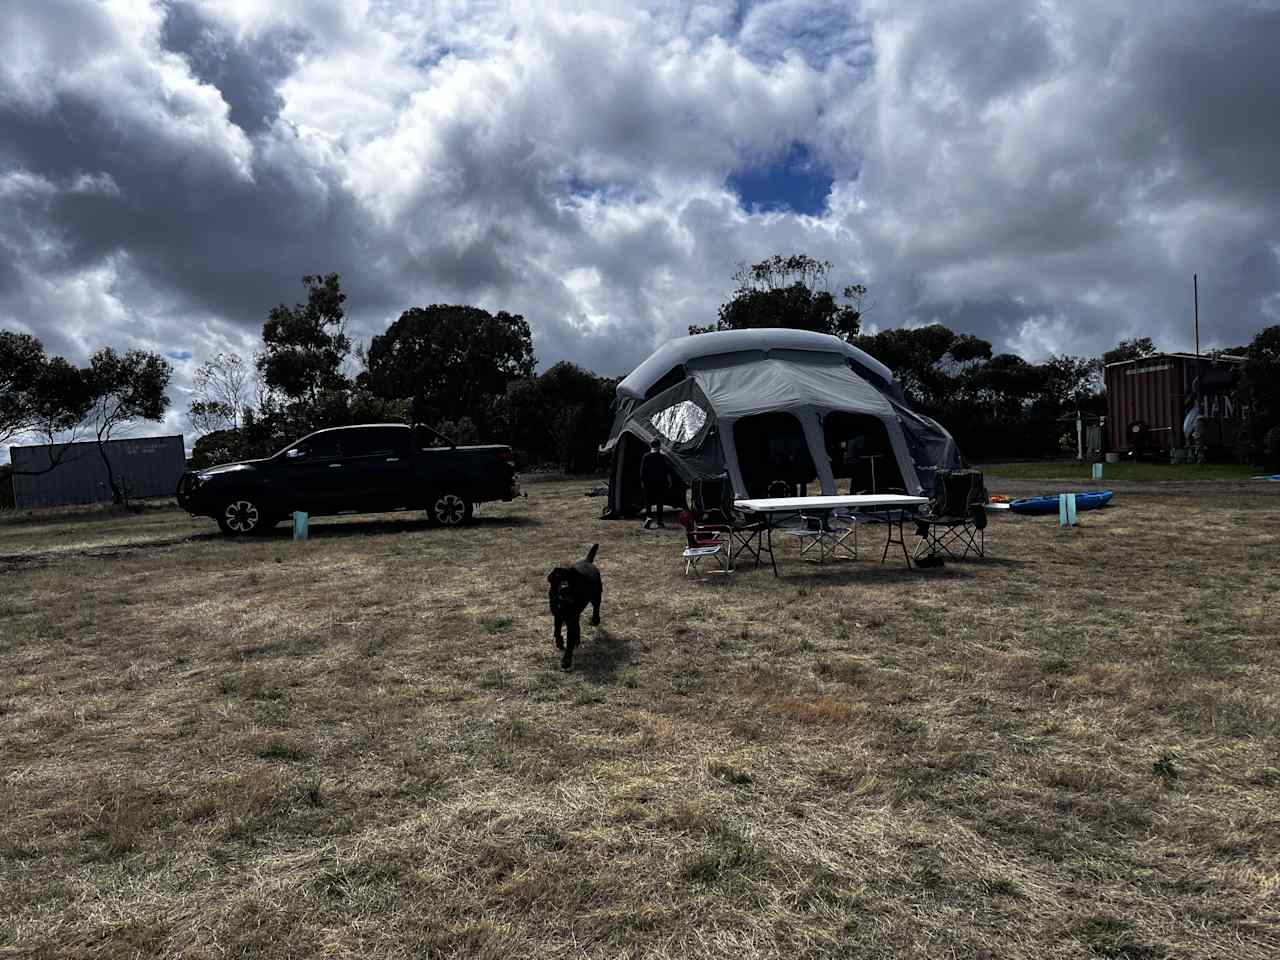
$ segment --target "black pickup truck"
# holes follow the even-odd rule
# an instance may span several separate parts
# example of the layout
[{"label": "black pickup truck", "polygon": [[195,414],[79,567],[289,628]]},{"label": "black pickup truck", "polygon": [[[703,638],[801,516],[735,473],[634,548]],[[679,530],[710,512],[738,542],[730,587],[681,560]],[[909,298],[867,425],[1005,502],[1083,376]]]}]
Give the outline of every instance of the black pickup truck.
[{"label": "black pickup truck", "polygon": [[269,457],[185,472],[178,483],[177,503],[191,514],[213,518],[225,535],[234,536],[263,532],[298,510],[321,516],[347,512],[381,512],[404,508],[425,510],[431,522],[452,526],[470,521],[475,503],[497,500],[510,501],[519,495],[512,449],[506,445],[458,446],[430,427],[395,424],[373,424],[320,430]]}]

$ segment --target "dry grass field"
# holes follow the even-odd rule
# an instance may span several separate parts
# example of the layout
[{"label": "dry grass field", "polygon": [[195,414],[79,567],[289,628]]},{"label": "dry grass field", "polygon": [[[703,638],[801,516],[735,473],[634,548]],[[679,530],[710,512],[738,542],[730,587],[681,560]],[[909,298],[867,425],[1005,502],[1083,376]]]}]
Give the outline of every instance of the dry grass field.
[{"label": "dry grass field", "polygon": [[[516,958],[721,957],[1266,958],[1280,955],[1280,488],[1247,483],[1117,485],[1114,505],[1064,532],[1053,518],[994,517],[988,532],[989,559],[915,571],[876,559],[814,567],[785,545],[779,580],[763,569],[697,581],[682,577],[679,533],[601,520],[583,481],[532,485],[529,500],[486,508],[475,527],[447,532],[400,515],[316,523],[311,540],[222,541],[211,524],[172,511],[0,520],[0,955],[25,957]],[[546,607],[546,572],[598,540],[606,588],[602,627],[585,629],[574,672],[560,672]],[[1039,493],[1030,483],[992,482],[993,493]]]}]

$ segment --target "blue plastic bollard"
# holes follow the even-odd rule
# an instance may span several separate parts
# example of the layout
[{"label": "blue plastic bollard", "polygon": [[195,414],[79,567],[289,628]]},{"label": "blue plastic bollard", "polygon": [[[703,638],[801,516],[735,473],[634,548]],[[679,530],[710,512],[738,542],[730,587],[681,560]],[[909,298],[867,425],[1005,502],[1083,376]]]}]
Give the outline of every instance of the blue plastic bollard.
[{"label": "blue plastic bollard", "polygon": [[1076,515],[1077,511],[1076,494],[1072,493],[1067,495],[1067,517],[1068,525],[1072,526],[1076,525]]},{"label": "blue plastic bollard", "polygon": [[299,511],[293,513],[293,541],[306,541],[308,538],[308,513]]},{"label": "blue plastic bollard", "polygon": [[1103,463],[1094,463],[1092,466],[1092,479],[1099,480],[1103,477]]}]

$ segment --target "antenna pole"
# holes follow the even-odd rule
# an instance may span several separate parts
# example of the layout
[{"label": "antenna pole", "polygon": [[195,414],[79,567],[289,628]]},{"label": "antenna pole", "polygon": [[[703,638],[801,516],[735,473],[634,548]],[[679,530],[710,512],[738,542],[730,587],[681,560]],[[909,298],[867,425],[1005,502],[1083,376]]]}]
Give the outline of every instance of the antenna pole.
[{"label": "antenna pole", "polygon": [[1200,355],[1199,336],[1198,305],[1198,279],[1197,275],[1193,273],[1193,288],[1194,306],[1195,328],[1195,352],[1198,361]]},{"label": "antenna pole", "polygon": [[1197,274],[1193,273],[1193,294],[1195,326],[1196,384],[1195,408],[1197,417],[1203,416],[1203,393],[1201,384],[1203,373],[1203,369],[1200,363],[1199,325],[1198,314],[1198,279]]}]

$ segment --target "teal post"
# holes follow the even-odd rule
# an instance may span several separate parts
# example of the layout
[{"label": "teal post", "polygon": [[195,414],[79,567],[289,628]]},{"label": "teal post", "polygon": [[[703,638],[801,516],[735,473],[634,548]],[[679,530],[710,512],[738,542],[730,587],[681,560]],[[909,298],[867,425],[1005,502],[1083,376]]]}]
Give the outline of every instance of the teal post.
[{"label": "teal post", "polygon": [[1075,526],[1075,493],[1060,493],[1057,497],[1057,526]]},{"label": "teal post", "polygon": [[1103,477],[1103,463],[1094,463],[1092,466],[1092,479],[1099,480]]},{"label": "teal post", "polygon": [[305,512],[293,512],[293,541],[306,541],[308,538],[308,514]]}]

